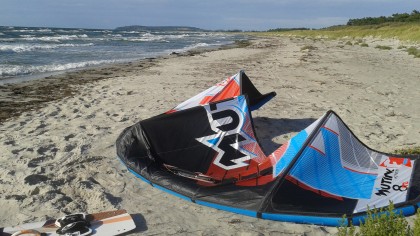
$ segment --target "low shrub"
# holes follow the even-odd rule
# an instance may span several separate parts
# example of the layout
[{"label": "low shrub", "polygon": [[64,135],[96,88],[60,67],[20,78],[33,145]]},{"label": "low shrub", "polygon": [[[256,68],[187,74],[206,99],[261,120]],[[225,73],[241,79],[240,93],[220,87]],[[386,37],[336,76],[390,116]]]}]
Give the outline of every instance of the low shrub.
[{"label": "low shrub", "polygon": [[[338,227],[338,236],[381,236],[385,235],[400,236],[405,236],[420,235],[420,211],[417,212],[413,230],[409,225],[405,217],[399,212],[394,209],[394,205],[391,203],[386,209],[382,208],[378,209],[376,208],[372,210],[368,209],[367,213],[367,217],[365,218],[365,222],[360,224],[360,227],[356,227],[351,224],[350,226],[344,226]],[[345,216],[343,216],[343,224],[345,221]]]}]

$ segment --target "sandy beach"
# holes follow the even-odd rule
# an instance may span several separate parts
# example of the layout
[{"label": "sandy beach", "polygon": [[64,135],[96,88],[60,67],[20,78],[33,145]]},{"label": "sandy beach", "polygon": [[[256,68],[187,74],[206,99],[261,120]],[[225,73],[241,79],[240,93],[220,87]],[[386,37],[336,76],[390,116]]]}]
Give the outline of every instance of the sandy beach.
[{"label": "sandy beach", "polygon": [[[116,156],[115,141],[123,129],[139,121],[162,113],[242,69],[262,93],[275,91],[278,95],[253,115],[257,134],[266,152],[271,152],[329,110],[334,110],[344,121],[361,141],[373,149],[387,152],[420,145],[420,59],[409,55],[398,46],[407,45],[397,40],[364,39],[368,47],[345,44],[352,39],[333,40],[290,37],[253,39],[251,46],[172,56],[70,72],[20,84],[0,86],[0,227],[42,220],[76,212],[96,212],[117,209],[126,209],[134,216],[138,227],[131,235],[321,235],[337,233],[337,228],[267,221],[217,210],[188,202],[151,187],[126,170]],[[392,46],[391,50],[379,50],[376,45]]]}]

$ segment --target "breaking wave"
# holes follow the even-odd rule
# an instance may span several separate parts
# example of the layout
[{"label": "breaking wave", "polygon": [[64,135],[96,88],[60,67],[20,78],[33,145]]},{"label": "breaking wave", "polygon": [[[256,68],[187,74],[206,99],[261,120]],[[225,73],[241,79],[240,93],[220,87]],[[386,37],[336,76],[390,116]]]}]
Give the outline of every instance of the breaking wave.
[{"label": "breaking wave", "polygon": [[40,66],[16,65],[0,65],[0,76],[4,76],[6,77],[10,76],[27,75],[38,73],[54,72],[58,71],[62,71],[98,65],[118,62],[115,60],[100,60],[96,61],[89,61],[74,63],[58,64],[44,65]]},{"label": "breaking wave", "polygon": [[25,37],[21,38],[24,40],[32,41],[36,41],[55,42],[65,41],[69,40],[84,39],[88,38],[88,35],[84,34],[80,34],[82,35],[66,35],[50,36],[34,37],[36,36],[30,37]]},{"label": "breaking wave", "polygon": [[101,29],[56,28],[22,27],[8,27],[0,26],[0,79],[9,79],[10,77],[32,75],[61,71],[98,65],[100,64],[132,61],[149,57],[163,56],[175,52],[183,52],[198,48],[205,48],[218,46],[232,42],[238,37],[242,38],[243,36],[232,35],[201,31],[169,30],[158,29],[145,31],[128,30],[124,31]]},{"label": "breaking wave", "polygon": [[62,47],[86,47],[95,45],[92,43],[86,43],[88,44],[50,44],[46,45],[42,44],[22,44],[4,45],[0,45],[0,52],[13,52],[17,53],[24,52],[39,50],[47,50],[54,49]]},{"label": "breaking wave", "polygon": [[174,50],[168,50],[168,52],[175,52],[177,53],[184,52],[195,49],[204,48],[210,48],[220,46],[223,44],[219,43],[214,43],[210,44],[206,43],[197,43],[192,45],[184,47],[185,48]]}]

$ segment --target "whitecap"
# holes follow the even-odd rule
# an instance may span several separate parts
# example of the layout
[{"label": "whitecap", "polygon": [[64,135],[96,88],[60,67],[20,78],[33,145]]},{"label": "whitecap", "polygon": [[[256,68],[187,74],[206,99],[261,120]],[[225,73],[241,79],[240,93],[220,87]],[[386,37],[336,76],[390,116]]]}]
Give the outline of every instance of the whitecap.
[{"label": "whitecap", "polygon": [[55,42],[65,41],[79,39],[83,39],[88,38],[88,35],[84,34],[80,35],[64,35],[48,36],[36,37],[24,38],[25,40],[36,41]]},{"label": "whitecap", "polygon": [[47,45],[43,44],[10,44],[0,45],[0,53],[1,51],[8,52],[13,52],[17,53],[30,51],[39,50],[48,50],[57,48],[62,47],[83,47],[92,46],[95,44],[91,43],[87,43],[89,44],[51,44]]},{"label": "whitecap", "polygon": [[39,32],[52,32],[52,30],[50,29],[39,29],[35,31]]},{"label": "whitecap", "polygon": [[25,75],[37,73],[54,72],[80,68],[105,64],[118,62],[115,60],[99,60],[97,61],[89,61],[73,63],[59,64],[54,64],[38,66],[18,65],[0,65],[0,76],[12,76]]}]

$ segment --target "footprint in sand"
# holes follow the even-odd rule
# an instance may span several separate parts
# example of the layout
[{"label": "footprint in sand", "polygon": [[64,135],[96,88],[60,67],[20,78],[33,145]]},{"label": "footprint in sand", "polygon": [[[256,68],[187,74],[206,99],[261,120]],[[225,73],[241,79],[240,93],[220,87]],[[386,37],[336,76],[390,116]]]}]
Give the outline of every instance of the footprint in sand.
[{"label": "footprint in sand", "polygon": [[48,129],[45,129],[49,126],[43,122],[41,122],[41,124],[35,128],[35,129],[28,132],[28,134],[32,134],[36,132],[38,132],[37,136],[38,135],[41,135],[48,131]]},{"label": "footprint in sand", "polygon": [[53,159],[53,157],[49,157],[41,156],[43,157],[34,158],[29,161],[27,165],[30,168],[35,168],[39,166],[39,164],[49,160]]},{"label": "footprint in sand", "polygon": [[64,137],[65,141],[68,141],[76,136],[75,134],[70,134]]},{"label": "footprint in sand", "polygon": [[24,183],[30,185],[34,185],[45,182],[50,179],[47,176],[38,174],[33,174],[26,177],[25,176]]},{"label": "footprint in sand", "polygon": [[69,144],[65,146],[67,147],[64,148],[64,152],[70,152],[74,150],[75,149],[77,145],[73,144]]},{"label": "footprint in sand", "polygon": [[16,146],[16,141],[15,140],[12,140],[4,142],[5,146],[6,145]]},{"label": "footprint in sand", "polygon": [[20,152],[25,150],[25,148],[20,149],[12,150],[11,153],[16,155],[20,153]]},{"label": "footprint in sand", "polygon": [[54,111],[49,114],[50,117],[54,117],[58,115],[59,113],[59,111]]},{"label": "footprint in sand", "polygon": [[58,149],[55,144],[48,144],[50,145],[45,145],[40,147],[37,149],[37,153],[41,155],[45,155],[48,152],[55,153],[59,150]]}]

